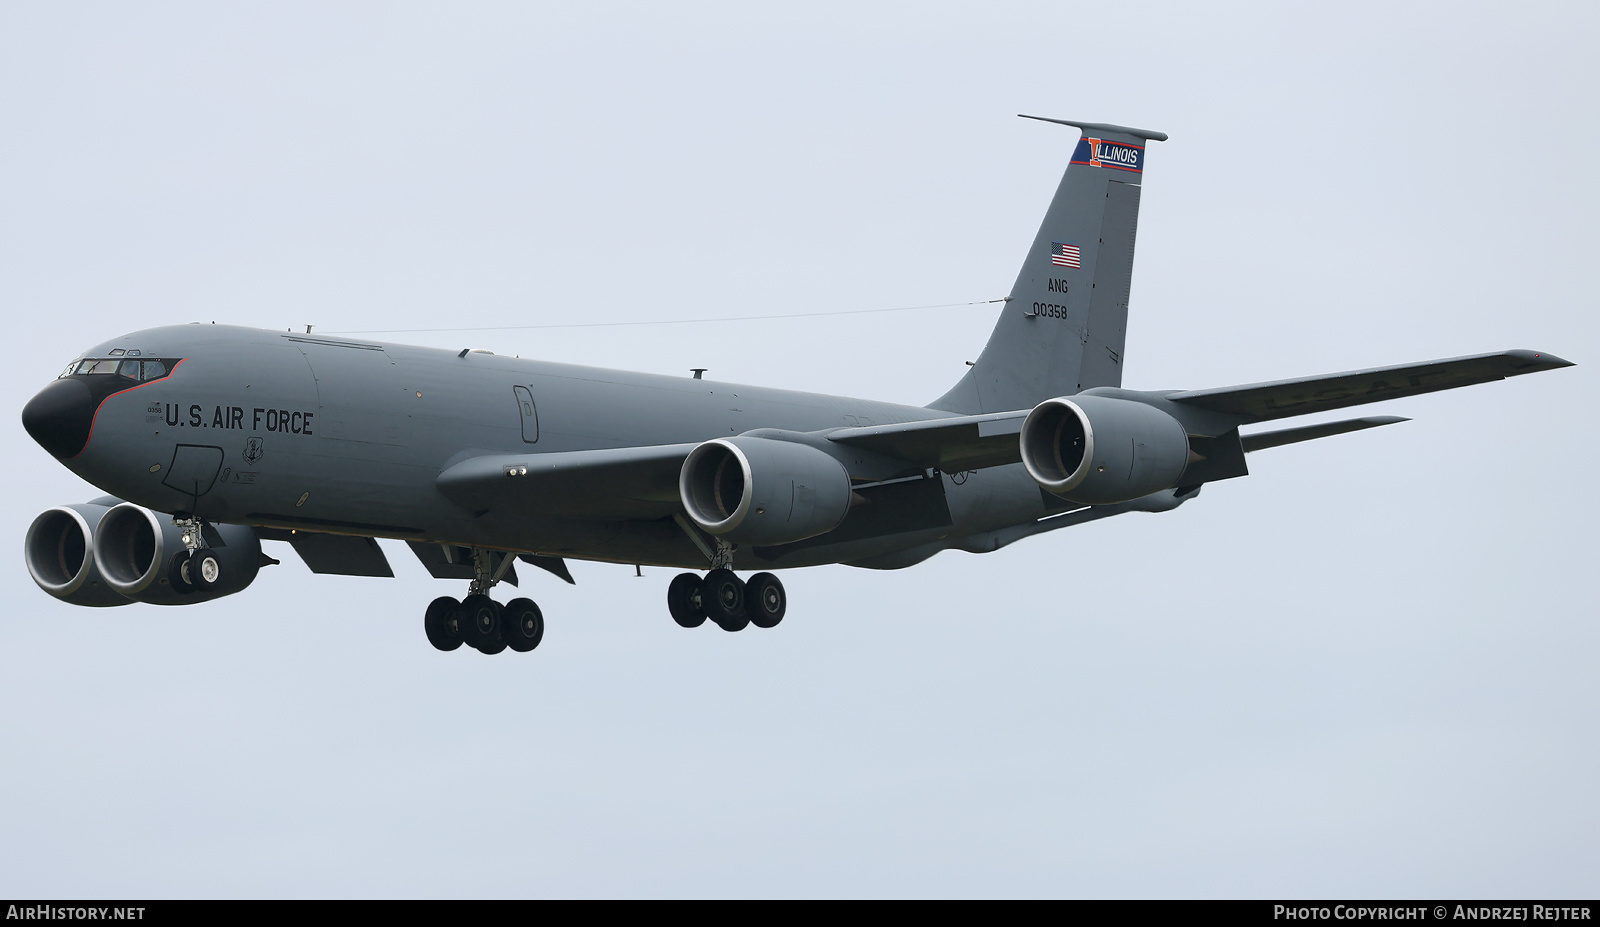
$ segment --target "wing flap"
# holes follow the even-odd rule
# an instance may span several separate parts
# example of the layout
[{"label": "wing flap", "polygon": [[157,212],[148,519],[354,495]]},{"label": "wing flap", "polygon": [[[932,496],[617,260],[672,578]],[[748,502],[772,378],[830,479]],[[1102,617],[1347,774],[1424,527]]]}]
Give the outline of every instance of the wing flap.
[{"label": "wing flap", "polygon": [[1374,416],[1251,434],[1242,437],[1241,444],[1245,452],[1250,452],[1407,421],[1411,419],[1394,416]]},{"label": "wing flap", "polygon": [[287,539],[297,553],[313,573],[358,576],[393,577],[393,572],[384,553],[373,538],[348,535],[339,535],[297,531],[290,533]]},{"label": "wing flap", "polygon": [[1524,350],[1514,350],[1495,353],[1222,388],[1178,392],[1167,395],[1167,400],[1240,417],[1246,422],[1268,420],[1335,409],[1505,379],[1514,376],[1569,366],[1573,363],[1546,353]]}]

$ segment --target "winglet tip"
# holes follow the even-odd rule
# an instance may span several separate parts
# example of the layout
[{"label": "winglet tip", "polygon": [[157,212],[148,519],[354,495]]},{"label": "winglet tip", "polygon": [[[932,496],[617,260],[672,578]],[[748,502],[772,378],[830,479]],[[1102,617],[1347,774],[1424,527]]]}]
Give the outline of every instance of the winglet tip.
[{"label": "winglet tip", "polygon": [[1546,352],[1540,352],[1524,349],[1517,349],[1506,352],[1506,356],[1514,358],[1540,370],[1553,369],[1576,366],[1576,363]]}]

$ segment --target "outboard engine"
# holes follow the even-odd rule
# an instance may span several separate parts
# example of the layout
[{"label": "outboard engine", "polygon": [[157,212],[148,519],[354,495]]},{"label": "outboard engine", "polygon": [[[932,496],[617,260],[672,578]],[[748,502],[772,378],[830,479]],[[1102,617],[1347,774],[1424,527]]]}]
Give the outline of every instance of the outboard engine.
[{"label": "outboard engine", "polygon": [[96,529],[110,508],[104,505],[90,503],[52,507],[37,516],[27,530],[24,546],[25,561],[30,574],[38,586],[48,593],[73,605],[96,607],[106,607],[130,604],[131,600],[110,587],[98,569],[93,554],[93,537]]},{"label": "outboard engine", "polygon": [[740,436],[707,441],[690,451],[680,472],[680,497],[691,519],[708,533],[738,543],[762,546],[788,543],[824,534],[841,524],[851,505],[852,491],[849,475],[840,461],[809,445],[758,437]]},{"label": "outboard engine", "polygon": [[165,605],[178,605],[210,600],[240,591],[253,582],[261,563],[260,541],[252,527],[233,525],[207,526],[202,546],[214,551],[218,571],[212,588],[184,593],[172,587],[168,573],[174,555],[185,549],[181,531],[169,518],[132,503],[121,503],[105,513],[94,533],[93,557],[109,589],[134,601]]},{"label": "outboard engine", "polygon": [[1185,427],[1169,414],[1141,402],[1097,396],[1047,399],[1032,410],[1023,424],[1020,437],[1022,461],[1030,475],[1046,490],[1074,502],[1090,505],[1105,505],[1129,501],[1176,486],[1192,457]]}]

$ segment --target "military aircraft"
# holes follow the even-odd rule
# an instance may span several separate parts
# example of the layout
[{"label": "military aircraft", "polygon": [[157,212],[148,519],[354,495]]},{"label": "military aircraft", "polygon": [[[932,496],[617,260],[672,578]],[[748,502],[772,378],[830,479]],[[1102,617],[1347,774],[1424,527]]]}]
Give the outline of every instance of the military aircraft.
[{"label": "military aircraft", "polygon": [[43,590],[76,605],[190,604],[240,592],[271,559],[261,552],[261,539],[287,541],[315,573],[393,576],[377,538],[404,539],[434,577],[469,581],[466,598],[438,597],[425,609],[424,631],[439,650],[530,651],[543,640],[544,616],[528,597],[499,604],[489,595],[500,582],[516,583],[517,560],[572,582],[566,558],[683,568],[666,589],[668,612],[683,627],[771,628],[785,617],[788,599],[774,570],[837,563],[875,569],[904,569],[946,549],[989,552],[1030,536],[1128,512],[1167,512],[1195,498],[1205,483],[1245,476],[1251,452],[1402,421],[1384,415],[1241,433],[1261,423],[1571,366],[1548,353],[1517,350],[1225,388],[1145,391],[1122,388],[1124,339],[1146,148],[1164,133],[1114,125],[1045,119],[1082,130],[1067,168],[985,349],[950,391],[923,407],[499,356],[300,333],[195,324],[148,329],[102,342],[74,360],[23,408],[23,426],[44,449],[109,496],[47,509],[27,529],[24,559]]}]

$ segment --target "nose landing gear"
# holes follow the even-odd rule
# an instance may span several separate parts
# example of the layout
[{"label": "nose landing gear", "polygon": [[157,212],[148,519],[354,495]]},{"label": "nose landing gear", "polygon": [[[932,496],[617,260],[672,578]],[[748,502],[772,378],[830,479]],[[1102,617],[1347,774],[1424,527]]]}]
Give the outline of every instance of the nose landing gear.
[{"label": "nose landing gear", "polygon": [[221,562],[215,551],[204,545],[205,522],[197,517],[173,516],[172,524],[180,529],[183,548],[175,553],[169,562],[168,573],[169,584],[173,591],[183,595],[199,592],[208,592],[216,588],[221,578]]}]

